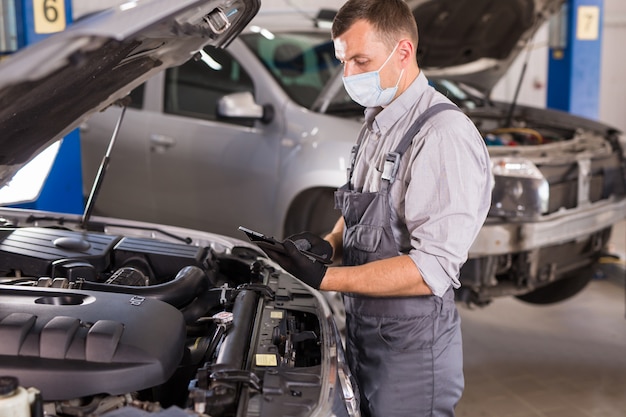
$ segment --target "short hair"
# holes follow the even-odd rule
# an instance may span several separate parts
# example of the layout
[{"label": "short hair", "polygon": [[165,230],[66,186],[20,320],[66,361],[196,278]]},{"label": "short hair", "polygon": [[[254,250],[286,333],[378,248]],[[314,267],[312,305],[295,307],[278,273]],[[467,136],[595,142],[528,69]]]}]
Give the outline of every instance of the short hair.
[{"label": "short hair", "polygon": [[401,38],[408,37],[413,42],[416,49],[418,44],[418,31],[417,24],[410,8],[404,0],[348,0],[338,11],[333,21],[331,32],[333,40],[349,30],[354,23],[359,20],[365,20],[372,24],[380,37],[382,42],[386,44],[391,50]]}]

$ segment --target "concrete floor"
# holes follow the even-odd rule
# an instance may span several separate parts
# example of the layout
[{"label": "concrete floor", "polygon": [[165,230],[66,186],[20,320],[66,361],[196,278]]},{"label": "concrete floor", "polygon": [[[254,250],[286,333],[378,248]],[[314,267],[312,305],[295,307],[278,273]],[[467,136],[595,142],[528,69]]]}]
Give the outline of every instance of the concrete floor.
[{"label": "concrete floor", "polygon": [[626,223],[622,221],[613,234],[611,249],[620,259],[617,265],[612,265],[608,273],[593,281],[579,294],[563,302],[547,306],[530,305],[511,297],[497,299],[485,308],[470,309],[459,304],[464,339],[466,390],[457,409],[457,417],[626,417],[626,300],[624,286],[626,271],[623,265],[626,258]]}]

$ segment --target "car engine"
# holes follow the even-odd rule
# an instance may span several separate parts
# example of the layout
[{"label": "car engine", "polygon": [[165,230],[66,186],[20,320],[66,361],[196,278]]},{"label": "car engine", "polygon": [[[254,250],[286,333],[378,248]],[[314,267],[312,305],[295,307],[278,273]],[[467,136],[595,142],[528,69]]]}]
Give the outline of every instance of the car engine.
[{"label": "car engine", "polygon": [[207,246],[54,227],[0,227],[0,415],[3,408],[3,394],[28,392],[29,413],[11,415],[101,416],[130,414],[236,416],[308,415],[325,398],[341,392],[348,402],[329,400],[335,416],[345,415],[354,397],[346,371],[336,365],[342,354],[341,343],[329,313],[323,311],[318,298],[306,287],[276,267],[249,247],[239,246],[220,253]]}]

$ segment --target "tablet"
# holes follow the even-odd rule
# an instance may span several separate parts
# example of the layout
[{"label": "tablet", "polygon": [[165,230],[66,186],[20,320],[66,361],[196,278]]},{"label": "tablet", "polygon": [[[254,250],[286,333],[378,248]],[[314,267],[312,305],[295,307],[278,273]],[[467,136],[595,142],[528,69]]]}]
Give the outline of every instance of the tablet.
[{"label": "tablet", "polygon": [[[255,243],[262,242],[271,245],[272,249],[273,250],[280,253],[285,253],[285,249],[282,242],[258,232],[242,226],[241,225],[238,229],[246,234],[251,242]],[[328,264],[332,263],[332,260],[324,258],[299,246],[295,241],[294,243],[300,252],[301,253],[310,259],[321,263]]]}]

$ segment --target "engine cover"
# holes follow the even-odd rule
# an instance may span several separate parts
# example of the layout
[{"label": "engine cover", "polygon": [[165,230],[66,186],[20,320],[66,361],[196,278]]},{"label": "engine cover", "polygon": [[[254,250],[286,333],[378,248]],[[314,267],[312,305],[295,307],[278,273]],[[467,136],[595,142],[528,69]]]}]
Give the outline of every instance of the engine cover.
[{"label": "engine cover", "polygon": [[36,386],[41,392],[44,400],[62,400],[102,393],[116,395],[148,388],[163,383],[173,374],[183,355],[185,339],[185,326],[182,314],[169,304],[153,299],[130,295],[87,291],[0,285],[0,375],[16,376],[22,386]]}]

